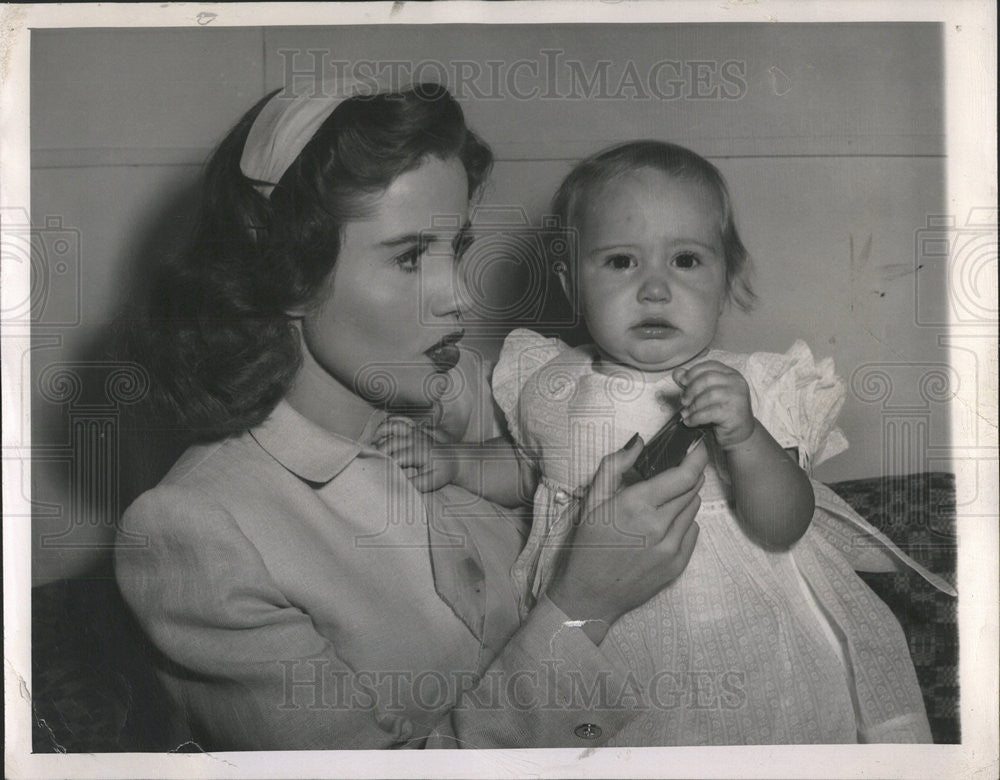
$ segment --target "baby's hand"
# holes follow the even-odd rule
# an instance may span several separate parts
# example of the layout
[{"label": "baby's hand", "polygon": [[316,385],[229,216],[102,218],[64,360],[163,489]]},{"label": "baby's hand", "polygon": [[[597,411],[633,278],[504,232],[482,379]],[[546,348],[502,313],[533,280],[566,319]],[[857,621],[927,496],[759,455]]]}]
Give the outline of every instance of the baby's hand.
[{"label": "baby's hand", "polygon": [[690,427],[712,426],[717,442],[725,449],[738,445],[748,439],[754,431],[755,425],[747,382],[739,372],[717,361],[708,360],[689,367],[676,369],[673,376],[683,390],[681,397],[681,415],[684,422]]},{"label": "baby's hand", "polygon": [[416,488],[422,492],[430,492],[454,481],[458,472],[458,459],[443,456],[446,445],[432,436],[426,429],[419,427],[408,417],[388,417],[376,430],[373,439],[373,448],[394,459]]}]

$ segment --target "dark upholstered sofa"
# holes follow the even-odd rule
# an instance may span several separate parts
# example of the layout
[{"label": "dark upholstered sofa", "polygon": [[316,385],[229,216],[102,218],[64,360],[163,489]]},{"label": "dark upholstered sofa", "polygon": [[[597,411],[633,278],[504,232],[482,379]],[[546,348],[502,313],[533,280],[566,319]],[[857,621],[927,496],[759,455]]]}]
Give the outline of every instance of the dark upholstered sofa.
[{"label": "dark upholstered sofa", "polygon": [[[32,642],[33,662],[31,686],[34,721],[34,752],[197,751],[199,746],[189,741],[184,723],[170,705],[152,670],[156,653],[138,629],[118,593],[109,563],[93,570],[88,577],[38,586],[32,593]],[[865,580],[892,608],[906,631],[936,743],[959,743],[957,600],[938,592],[915,574],[865,574]],[[933,473],[899,477],[850,481],[831,486],[863,516],[885,532],[915,559],[954,583],[956,552],[954,479],[951,474]]]}]

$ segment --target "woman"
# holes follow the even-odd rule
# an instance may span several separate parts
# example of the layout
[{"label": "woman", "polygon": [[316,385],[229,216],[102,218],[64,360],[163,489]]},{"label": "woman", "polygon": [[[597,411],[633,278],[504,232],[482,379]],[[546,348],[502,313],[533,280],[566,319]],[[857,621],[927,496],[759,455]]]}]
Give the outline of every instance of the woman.
[{"label": "woman", "polygon": [[159,675],[188,716],[196,741],[207,750],[317,748],[598,746],[630,720],[647,697],[621,661],[600,649],[607,628],[622,614],[642,603],[683,570],[696,540],[697,493],[706,456],[695,450],[680,468],[617,492],[621,476],[642,449],[636,443],[606,459],[589,496],[575,540],[549,590],[523,621],[509,572],[524,540],[510,514],[454,485],[420,496],[398,466],[371,447],[371,436],[389,412],[434,416],[458,370],[462,329],[454,284],[469,202],[489,173],[491,153],[466,127],[460,108],[442,87],[423,84],[407,91],[341,100],[268,97],[249,112],[223,142],[208,167],[199,224],[190,250],[167,270],[155,291],[148,332],[150,368],[179,422],[198,431],[206,442],[190,447],[157,487],[140,497],[124,515],[123,532],[148,536],[148,545],[117,551],[116,570],[121,590],[163,658]]}]

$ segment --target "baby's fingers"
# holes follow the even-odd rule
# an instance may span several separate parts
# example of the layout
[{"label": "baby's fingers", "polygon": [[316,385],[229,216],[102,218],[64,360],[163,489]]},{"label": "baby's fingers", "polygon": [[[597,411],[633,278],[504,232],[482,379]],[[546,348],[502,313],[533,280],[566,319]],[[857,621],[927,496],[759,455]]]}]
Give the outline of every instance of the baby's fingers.
[{"label": "baby's fingers", "polygon": [[735,372],[726,372],[711,370],[699,374],[695,379],[691,380],[681,395],[681,403],[687,406],[704,395],[715,390],[721,390],[728,393],[739,392],[741,379]]},{"label": "baby's fingers", "polygon": [[391,456],[401,468],[413,467],[422,470],[426,468],[431,464],[432,456],[428,449],[421,447],[403,447]]},{"label": "baby's fingers", "polygon": [[714,426],[728,421],[732,414],[730,407],[721,403],[700,405],[697,409],[689,409],[682,412],[682,418],[685,424],[690,427],[701,427]]},{"label": "baby's fingers", "polygon": [[374,441],[372,445],[375,449],[384,454],[394,458],[405,449],[412,448],[413,444],[412,438],[404,435],[390,434]]},{"label": "baby's fingers", "polygon": [[705,360],[695,364],[678,368],[673,373],[673,378],[682,387],[686,388],[696,379],[703,374],[710,371],[723,372],[725,373],[733,371],[730,367],[716,360]]},{"label": "baby's fingers", "polygon": [[430,492],[436,489],[440,485],[437,485],[432,471],[424,471],[424,472],[413,470],[413,474],[409,476],[411,482],[418,491],[423,492]]},{"label": "baby's fingers", "polygon": [[372,437],[374,443],[389,436],[403,436],[411,434],[415,432],[415,424],[406,417],[396,417],[389,417],[377,426]]},{"label": "baby's fingers", "polygon": [[690,426],[696,426],[700,424],[692,421],[692,416],[699,412],[709,408],[718,406],[733,407],[740,405],[740,395],[731,387],[716,385],[708,388],[688,399],[683,401],[681,416],[685,423]]}]

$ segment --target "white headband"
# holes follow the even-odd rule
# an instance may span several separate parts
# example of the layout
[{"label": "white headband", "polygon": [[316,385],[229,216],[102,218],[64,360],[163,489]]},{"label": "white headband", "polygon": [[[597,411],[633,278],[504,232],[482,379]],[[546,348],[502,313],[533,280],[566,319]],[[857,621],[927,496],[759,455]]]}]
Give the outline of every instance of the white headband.
[{"label": "white headband", "polygon": [[275,186],[322,124],[349,95],[333,97],[290,97],[279,92],[268,101],[255,119],[246,140],[240,162],[242,174],[256,181],[255,188],[268,198]]}]

